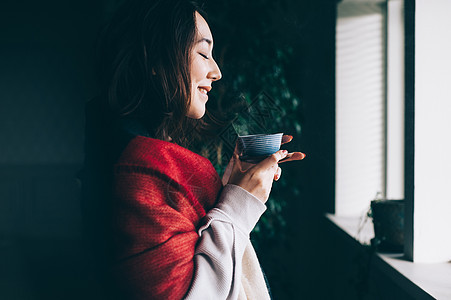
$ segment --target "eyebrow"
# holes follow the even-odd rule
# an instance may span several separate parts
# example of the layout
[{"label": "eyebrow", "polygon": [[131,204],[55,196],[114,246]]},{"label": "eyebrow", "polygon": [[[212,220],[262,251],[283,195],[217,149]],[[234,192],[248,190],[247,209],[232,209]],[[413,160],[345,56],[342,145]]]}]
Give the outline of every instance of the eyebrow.
[{"label": "eyebrow", "polygon": [[205,42],[206,42],[210,45],[212,45],[213,42],[211,42],[213,41],[207,38],[204,37],[202,38],[198,41],[198,43]]}]

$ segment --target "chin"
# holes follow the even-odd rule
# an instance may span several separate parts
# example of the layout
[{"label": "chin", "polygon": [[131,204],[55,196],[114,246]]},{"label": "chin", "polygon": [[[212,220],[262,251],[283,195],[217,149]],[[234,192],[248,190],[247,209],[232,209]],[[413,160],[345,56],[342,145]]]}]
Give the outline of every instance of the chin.
[{"label": "chin", "polygon": [[200,114],[193,118],[194,119],[200,119],[205,115],[205,111],[204,113]]},{"label": "chin", "polygon": [[195,99],[193,105],[191,105],[187,112],[186,116],[193,119],[201,119],[205,114],[206,108],[205,104],[198,100],[200,99]]},{"label": "chin", "polygon": [[194,119],[201,119],[205,114],[205,109],[201,111],[192,112],[188,112],[187,117]]}]

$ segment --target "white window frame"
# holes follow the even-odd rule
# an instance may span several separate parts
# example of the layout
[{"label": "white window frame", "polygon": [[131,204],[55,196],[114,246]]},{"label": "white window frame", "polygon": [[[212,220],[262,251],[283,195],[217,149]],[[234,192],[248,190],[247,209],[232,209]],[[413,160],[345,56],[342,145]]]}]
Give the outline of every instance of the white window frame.
[{"label": "white window frame", "polygon": [[413,172],[413,176],[406,177],[406,199],[408,218],[406,235],[407,239],[406,250],[406,256],[415,262],[430,263],[451,262],[451,237],[449,233],[451,226],[451,200],[449,189],[451,185],[451,91],[450,87],[451,81],[451,37],[449,33],[451,26],[451,19],[448,15],[451,11],[451,1],[445,0],[414,0],[414,43],[410,42],[414,50],[414,68],[413,91],[408,92],[413,96],[405,98],[412,111],[409,117],[414,119],[409,121],[414,124],[407,134],[406,138],[413,141],[413,149],[406,158],[410,168]]}]

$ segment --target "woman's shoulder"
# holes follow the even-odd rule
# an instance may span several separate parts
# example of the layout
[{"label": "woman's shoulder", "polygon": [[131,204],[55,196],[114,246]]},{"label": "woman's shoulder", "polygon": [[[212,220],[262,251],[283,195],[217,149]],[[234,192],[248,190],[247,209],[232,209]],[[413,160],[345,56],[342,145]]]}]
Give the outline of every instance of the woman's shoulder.
[{"label": "woman's shoulder", "polygon": [[170,194],[184,191],[194,199],[207,207],[211,207],[215,201],[219,192],[222,187],[222,183],[219,175],[209,160],[185,148],[173,143],[143,136],[136,136],[129,143],[116,164],[114,172],[116,177],[122,180],[132,177],[130,182],[136,187],[145,187],[147,191],[149,188],[149,182],[165,182],[170,183]]},{"label": "woman's shoulder", "polygon": [[122,153],[115,167],[132,166],[162,173],[182,174],[187,172],[191,172],[208,175],[217,175],[216,171],[211,163],[208,159],[197,154],[188,149],[174,143],[148,137],[138,135],[132,139]]}]

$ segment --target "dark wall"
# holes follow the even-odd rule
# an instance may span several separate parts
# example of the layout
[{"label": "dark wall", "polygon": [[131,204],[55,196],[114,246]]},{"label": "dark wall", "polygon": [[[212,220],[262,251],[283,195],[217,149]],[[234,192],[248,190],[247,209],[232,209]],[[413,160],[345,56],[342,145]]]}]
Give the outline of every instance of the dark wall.
[{"label": "dark wall", "polygon": [[74,175],[83,161],[83,113],[85,101],[94,95],[93,57],[94,41],[99,23],[100,5],[87,1],[62,2],[58,1],[2,1],[0,5],[0,98],[1,102],[0,119],[0,138],[2,142],[0,148],[0,193],[3,197],[0,206],[0,233],[4,235],[39,236],[71,236],[77,234],[78,202]]},{"label": "dark wall", "polygon": [[76,164],[82,162],[83,124],[82,116],[84,102],[93,94],[92,50],[99,19],[99,5],[89,1],[63,1],[2,1],[0,5],[0,67],[0,91],[2,107],[0,111],[0,136],[4,142],[0,148],[0,164]]},{"label": "dark wall", "polygon": [[101,18],[101,1],[57,1],[5,0],[0,2],[0,141],[0,275],[0,299],[63,299],[62,291],[69,291],[68,299],[80,299],[80,284],[77,280],[82,272],[79,243],[72,242],[80,237],[79,187],[75,177],[83,160],[83,113],[85,101],[95,94],[95,86],[93,68],[93,52],[94,42]]},{"label": "dark wall", "polygon": [[286,286],[290,293],[286,295],[286,299],[333,299],[330,287],[335,275],[330,264],[334,256],[334,247],[326,237],[325,233],[324,212],[334,212],[335,152],[335,31],[336,5],[335,1],[303,1],[299,6],[297,12],[298,16],[295,20],[296,30],[293,34],[296,44],[297,60],[292,62],[291,74],[289,78],[291,84],[299,95],[303,106],[303,114],[299,116],[302,123],[302,132],[299,143],[301,151],[307,153],[307,158],[301,163],[284,167],[295,168],[301,193],[296,199],[290,199],[290,205],[288,215],[289,224],[288,228],[292,233],[294,241],[290,247],[291,251],[286,264],[290,279]]}]

